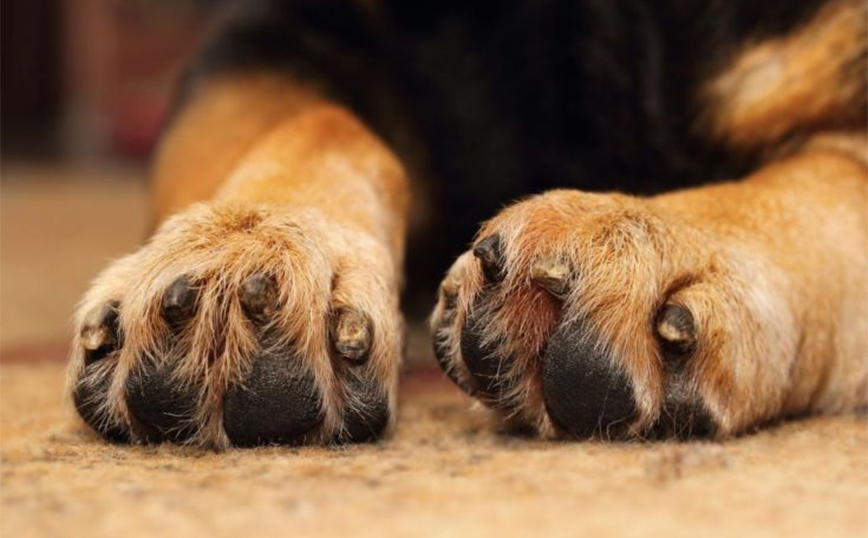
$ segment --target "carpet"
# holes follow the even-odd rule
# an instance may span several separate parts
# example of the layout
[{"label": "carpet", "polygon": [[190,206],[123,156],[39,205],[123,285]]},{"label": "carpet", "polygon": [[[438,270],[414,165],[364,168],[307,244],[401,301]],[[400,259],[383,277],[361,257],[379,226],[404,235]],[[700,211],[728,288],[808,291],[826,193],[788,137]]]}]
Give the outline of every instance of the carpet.
[{"label": "carpet", "polygon": [[488,418],[433,369],[416,369],[403,375],[400,421],[389,439],[377,444],[323,448],[267,448],[230,450],[220,453],[170,446],[128,446],[104,444],[79,424],[62,398],[63,364],[54,357],[50,360],[4,361],[0,368],[0,532],[5,537],[37,537],[356,536],[498,536],[761,537],[864,537],[868,532],[868,426],[863,415],[796,420],[727,442],[653,443],[547,442],[500,434]]}]

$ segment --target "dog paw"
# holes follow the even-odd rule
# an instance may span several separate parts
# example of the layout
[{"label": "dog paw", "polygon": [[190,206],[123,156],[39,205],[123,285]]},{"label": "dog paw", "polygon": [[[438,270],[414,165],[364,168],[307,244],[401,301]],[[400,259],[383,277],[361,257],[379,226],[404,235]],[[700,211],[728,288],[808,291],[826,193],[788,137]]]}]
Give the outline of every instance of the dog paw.
[{"label": "dog paw", "polygon": [[89,426],[108,440],[126,442],[172,442],[220,447],[277,443],[293,444],[367,441],[381,437],[394,415],[401,330],[398,310],[396,270],[388,250],[365,234],[339,226],[311,209],[276,210],[262,207],[201,204],[168,220],[139,251],[114,263],[98,277],[79,308],[69,370],[69,390],[78,413]]},{"label": "dog paw", "polygon": [[511,206],[483,226],[470,250],[458,258],[443,281],[431,321],[436,359],[449,377],[468,393],[492,409],[508,423],[529,427],[544,437],[648,438],[652,437],[727,436],[774,417],[782,407],[796,345],[794,325],[781,293],[783,278],[752,244],[739,242],[694,225],[661,202],[619,195],[553,191]]}]

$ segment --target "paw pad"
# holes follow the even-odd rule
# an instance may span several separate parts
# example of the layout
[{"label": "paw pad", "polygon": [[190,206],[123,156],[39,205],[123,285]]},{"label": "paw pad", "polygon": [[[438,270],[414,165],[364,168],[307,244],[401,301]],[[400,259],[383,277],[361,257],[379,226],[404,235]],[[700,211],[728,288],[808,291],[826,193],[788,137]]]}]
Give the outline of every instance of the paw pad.
[{"label": "paw pad", "polygon": [[265,355],[254,360],[252,370],[243,381],[229,388],[223,399],[223,424],[225,432],[233,444],[240,446],[250,446],[269,443],[298,444],[321,420],[321,399],[312,376],[293,353],[286,353]]}]

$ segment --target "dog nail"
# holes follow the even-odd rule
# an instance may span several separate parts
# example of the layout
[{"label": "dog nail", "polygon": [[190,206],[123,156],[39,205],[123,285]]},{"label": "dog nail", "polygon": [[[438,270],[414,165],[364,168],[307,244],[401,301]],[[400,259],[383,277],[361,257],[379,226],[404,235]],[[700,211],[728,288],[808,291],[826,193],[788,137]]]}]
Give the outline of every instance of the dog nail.
[{"label": "dog nail", "polygon": [[362,362],[367,358],[371,343],[371,324],[367,317],[353,310],[342,310],[338,315],[333,327],[332,336],[335,347],[339,355],[353,362]]},{"label": "dog nail", "polygon": [[445,309],[450,310],[456,306],[459,288],[458,283],[453,280],[446,280],[441,285],[440,290],[441,296],[444,302]]},{"label": "dog nail", "polygon": [[85,351],[85,364],[90,364],[103,358],[119,347],[118,309],[120,305],[119,301],[110,301],[93,310],[86,317],[80,335],[81,341]]},{"label": "dog nail", "polygon": [[567,266],[559,261],[547,260],[549,261],[539,261],[534,264],[531,269],[531,280],[545,289],[557,298],[563,299],[568,294],[568,288],[569,270]]},{"label": "dog nail", "polygon": [[504,258],[501,240],[499,235],[495,234],[479,242],[473,249],[473,255],[480,260],[482,270],[486,278],[490,282],[497,282],[502,280],[503,274]]},{"label": "dog nail", "polygon": [[162,313],[163,317],[170,326],[176,326],[186,321],[192,317],[195,309],[197,292],[196,288],[192,284],[188,276],[182,276],[177,279],[167,288],[162,300]]},{"label": "dog nail", "polygon": [[657,317],[656,330],[665,351],[677,355],[685,355],[694,349],[696,342],[694,320],[689,310],[680,304],[666,304],[661,310]]},{"label": "dog nail", "polygon": [[247,316],[255,321],[262,322],[269,318],[274,314],[278,300],[278,290],[276,281],[273,277],[260,275],[255,275],[250,277],[242,284],[240,294],[240,299],[242,307]]}]

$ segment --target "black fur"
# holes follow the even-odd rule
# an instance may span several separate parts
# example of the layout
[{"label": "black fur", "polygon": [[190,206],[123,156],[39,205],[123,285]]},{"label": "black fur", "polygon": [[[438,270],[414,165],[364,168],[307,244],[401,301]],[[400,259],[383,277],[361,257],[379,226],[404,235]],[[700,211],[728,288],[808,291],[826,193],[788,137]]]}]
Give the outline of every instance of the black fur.
[{"label": "black fur", "polygon": [[246,0],[238,6],[204,49],[186,79],[180,104],[199,81],[215,73],[267,68],[321,84],[334,99],[350,107],[394,148],[416,176],[432,179],[425,189],[431,217],[424,237],[411,237],[408,255],[409,277],[425,293],[424,308],[429,307],[432,290],[454,257],[466,248],[480,222],[514,199],[557,186],[649,194],[740,175],[754,165],[752,154],[735,154],[715,145],[694,128],[697,115],[696,88],[726,56],[745,41],[788,32],[815,12],[823,0],[569,0],[480,2],[387,0],[368,10],[349,0]]}]

